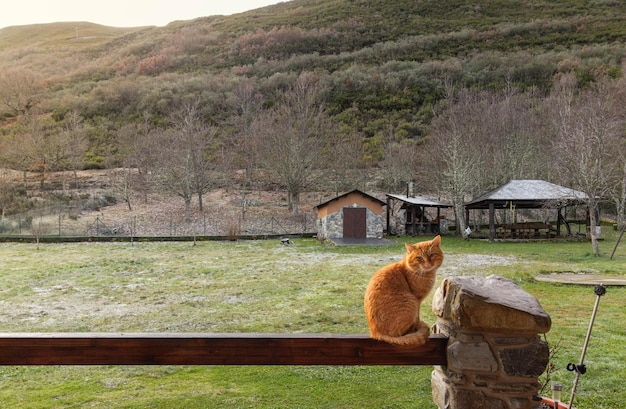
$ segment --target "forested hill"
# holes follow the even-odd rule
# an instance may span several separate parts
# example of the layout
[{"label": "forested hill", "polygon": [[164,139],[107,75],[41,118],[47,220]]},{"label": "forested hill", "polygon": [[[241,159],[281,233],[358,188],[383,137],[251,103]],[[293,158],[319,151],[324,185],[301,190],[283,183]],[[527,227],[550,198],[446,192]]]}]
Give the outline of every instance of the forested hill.
[{"label": "forested hill", "polygon": [[505,88],[549,90],[556,73],[573,73],[582,87],[601,75],[620,78],[626,49],[626,0],[431,1],[427,0],[295,0],[231,16],[208,16],[189,21],[175,21],[164,27],[115,28],[75,22],[3,28],[0,32],[0,84],[2,131],[6,136],[15,131],[14,126],[24,114],[50,115],[51,121],[62,121],[66,112],[75,111],[87,122],[98,127],[100,134],[91,134],[88,166],[101,166],[117,129],[148,114],[156,125],[173,107],[192,96],[201,100],[204,116],[214,125],[232,124],[232,97],[244,82],[251,85],[264,100],[264,106],[271,106],[276,96],[303,71],[312,71],[323,77],[327,112],[346,130],[356,131],[364,138],[375,138],[385,131],[416,140],[424,136],[437,105],[452,86],[497,90]]}]

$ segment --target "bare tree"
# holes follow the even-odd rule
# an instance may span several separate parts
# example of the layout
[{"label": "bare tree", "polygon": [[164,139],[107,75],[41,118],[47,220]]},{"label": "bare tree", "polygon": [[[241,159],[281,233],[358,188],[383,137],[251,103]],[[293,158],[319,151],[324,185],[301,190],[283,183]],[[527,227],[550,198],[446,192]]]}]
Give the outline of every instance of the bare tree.
[{"label": "bare tree", "polygon": [[77,171],[84,158],[88,145],[86,134],[87,130],[79,113],[75,111],[71,111],[65,115],[63,129],[58,137],[59,145],[59,160],[67,162],[74,175],[75,188],[78,188],[78,178]]},{"label": "bare tree", "polygon": [[262,138],[262,144],[260,148],[262,165],[267,170],[287,189],[289,207],[294,215],[299,213],[299,194],[312,183],[329,143],[329,136],[333,131],[333,123],[325,112],[324,105],[318,99],[321,86],[320,79],[316,74],[301,74],[294,85],[283,94],[283,98],[277,105],[261,114],[255,122],[254,129]]},{"label": "bare tree", "polygon": [[133,184],[134,168],[124,167],[120,169],[109,168],[107,172],[109,183],[113,192],[119,197],[126,202],[129,211],[133,210],[132,203],[133,205],[133,192],[134,194]]},{"label": "bare tree", "polygon": [[199,100],[194,100],[183,104],[179,109],[173,111],[170,115],[170,122],[179,140],[181,151],[187,157],[183,160],[189,168],[191,187],[193,193],[197,194],[199,210],[203,212],[203,196],[214,184],[214,180],[211,175],[211,172],[214,168],[215,157],[211,155],[215,153],[215,145],[217,142],[217,129],[209,126],[204,122],[201,113]]},{"label": "bare tree", "polygon": [[77,181],[77,171],[87,148],[87,142],[82,121],[76,113],[70,113],[66,118],[66,122],[62,127],[57,123],[41,117],[32,115],[21,119],[18,123],[15,134],[7,140],[4,153],[8,165],[24,172],[31,171],[40,173],[40,182],[42,187],[47,177],[47,173],[51,171],[70,169],[74,170],[74,177]]},{"label": "bare tree", "polygon": [[50,224],[43,222],[41,216],[38,221],[33,220],[31,227],[31,234],[35,237],[36,243],[36,249],[39,250],[40,248],[40,244],[41,238],[48,234],[51,230]]},{"label": "bare tree", "polygon": [[120,157],[122,167],[124,168],[124,172],[118,172],[112,175],[112,179],[122,194],[130,210],[132,210],[132,192],[137,190],[140,194],[144,203],[148,203],[148,194],[152,188],[151,170],[156,160],[159,149],[158,138],[161,133],[150,124],[150,113],[144,112],[141,122],[128,124],[122,127],[117,134],[117,145]]},{"label": "bare tree", "polygon": [[158,149],[155,153],[155,160],[152,168],[161,188],[182,198],[185,205],[185,220],[190,221],[191,217],[190,211],[193,194],[198,194],[199,208],[202,212],[202,196],[212,185],[211,171],[213,166],[209,151],[215,142],[216,130],[207,126],[200,115],[199,101],[186,102],[170,114],[170,128],[155,133]]},{"label": "bare tree", "polygon": [[228,101],[229,103],[229,109],[233,114],[230,121],[234,131],[234,144],[236,160],[236,164],[242,168],[245,172],[244,186],[248,185],[251,179],[253,170],[258,165],[258,142],[252,130],[252,125],[256,116],[262,108],[263,98],[261,94],[252,83],[247,80],[237,85]]},{"label": "bare tree", "polygon": [[14,203],[16,195],[16,186],[12,182],[9,176],[9,171],[6,169],[0,169],[0,223],[4,218],[7,211]]},{"label": "bare tree", "polygon": [[536,114],[536,106],[539,99],[531,93],[516,93],[511,90],[506,94],[482,93],[480,105],[485,109],[480,115],[481,121],[478,125],[481,130],[483,148],[488,154],[484,155],[483,174],[480,180],[482,190],[486,190],[502,184],[512,179],[531,179],[540,178],[545,174],[548,161],[547,145]]},{"label": "bare tree", "polygon": [[626,152],[626,141],[623,141],[620,149],[614,153],[618,154],[615,162],[616,166],[619,166],[619,172],[616,173],[614,182],[613,183],[614,188],[609,193],[612,200],[615,205],[616,214],[618,226],[621,230],[626,222],[626,158],[624,153]]},{"label": "bare tree", "polygon": [[57,145],[53,139],[54,132],[52,132],[49,126],[42,119],[31,116],[21,122],[17,132],[19,140],[15,139],[11,145],[13,151],[14,159],[19,164],[19,168],[25,172],[32,171],[40,173],[40,185],[43,187],[49,171],[53,168],[55,160],[57,156]]},{"label": "bare tree", "polygon": [[27,177],[27,172],[31,164],[26,152],[24,144],[22,140],[23,129],[20,127],[16,127],[16,132],[10,135],[0,138],[0,165],[3,167],[9,168],[23,172],[23,182],[26,183]]},{"label": "bare tree", "polygon": [[[610,183],[611,188],[609,194],[615,206],[617,221],[619,228],[622,228],[626,222],[626,126],[622,126],[621,136],[617,135],[616,147],[612,152],[612,159],[609,161],[615,166],[614,174],[614,178]],[[616,106],[621,107],[626,106],[626,79],[622,78],[611,85],[611,90]],[[618,119],[622,124],[626,124],[626,111],[622,110],[617,110]]]},{"label": "bare tree", "polygon": [[368,173],[364,171],[364,156],[363,139],[355,133],[341,133],[339,131],[330,143],[328,154],[328,158],[326,162],[325,177],[321,179],[320,188],[332,190],[337,196],[341,193],[364,185],[368,178]]},{"label": "bare tree", "polygon": [[11,114],[15,116],[20,115],[28,115],[32,109],[38,105],[42,88],[41,82],[38,76],[29,70],[16,68],[7,70],[0,74],[0,101],[9,109]]},{"label": "bare tree", "polygon": [[194,193],[193,182],[193,164],[192,155],[180,140],[180,136],[172,129],[159,130],[155,132],[156,140],[160,149],[157,154],[156,159],[151,168],[159,188],[182,198],[184,202],[185,221],[191,221],[191,201]]},{"label": "bare tree", "polygon": [[589,209],[590,236],[594,255],[600,255],[596,225],[600,224],[597,218],[598,203],[608,196],[612,187],[610,181],[615,180],[616,170],[613,160],[613,152],[623,146],[623,119],[621,115],[622,107],[618,106],[605,81],[591,85],[590,89],[583,90],[577,95],[572,87],[556,87],[556,90],[548,101],[548,106],[552,109],[555,123],[556,137],[554,141],[554,154],[562,179],[587,195],[587,205]]},{"label": "bare tree", "polygon": [[448,107],[443,114],[434,119],[431,128],[430,141],[423,152],[422,163],[423,172],[419,175],[422,185],[428,183],[439,188],[440,192],[449,197],[453,203],[458,231],[467,239],[466,229],[467,225],[464,208],[464,201],[476,193],[483,163],[484,146],[481,142],[481,118],[484,113],[484,109],[477,94],[467,91],[462,91],[455,97],[451,97],[448,101]]},{"label": "bare tree", "polygon": [[384,155],[381,164],[381,174],[383,179],[383,183],[386,190],[398,192],[405,189],[415,178],[421,163],[418,159],[418,152],[419,148],[417,142],[411,139],[402,139],[395,137],[393,127],[389,126],[388,130],[384,136]]},{"label": "bare tree", "polygon": [[247,199],[247,192],[253,182],[253,175],[259,164],[260,137],[253,129],[253,124],[262,107],[263,99],[261,94],[251,81],[245,80],[237,84],[230,97],[225,98],[226,111],[230,113],[228,124],[232,130],[232,135],[227,146],[228,151],[233,161],[229,162],[234,171],[243,170],[243,179],[240,185],[242,219],[246,219]]}]

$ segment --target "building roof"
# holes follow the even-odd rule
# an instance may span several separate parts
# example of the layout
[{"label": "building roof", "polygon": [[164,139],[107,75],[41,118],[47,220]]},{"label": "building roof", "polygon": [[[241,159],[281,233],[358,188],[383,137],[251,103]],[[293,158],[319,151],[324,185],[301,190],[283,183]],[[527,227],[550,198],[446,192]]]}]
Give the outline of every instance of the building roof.
[{"label": "building roof", "polygon": [[544,206],[547,203],[555,203],[559,204],[572,203],[581,203],[587,199],[587,195],[580,191],[541,180],[511,180],[505,184],[465,204],[467,208],[473,209],[488,208],[490,203],[496,205],[507,206],[512,204],[518,207],[535,208]]},{"label": "building roof", "polygon": [[315,208],[319,209],[324,207],[328,205],[332,202],[339,200],[344,197],[348,196],[352,194],[358,194],[364,197],[381,205],[381,206],[385,206],[386,204],[385,202],[373,196],[363,192],[357,189],[351,191],[335,197],[322,203],[318,204]]},{"label": "building roof", "polygon": [[452,204],[442,202],[432,199],[420,196],[410,196],[394,194],[387,194],[387,197],[393,198],[404,202],[409,204],[422,206],[429,207],[436,207],[441,208],[452,207]]}]

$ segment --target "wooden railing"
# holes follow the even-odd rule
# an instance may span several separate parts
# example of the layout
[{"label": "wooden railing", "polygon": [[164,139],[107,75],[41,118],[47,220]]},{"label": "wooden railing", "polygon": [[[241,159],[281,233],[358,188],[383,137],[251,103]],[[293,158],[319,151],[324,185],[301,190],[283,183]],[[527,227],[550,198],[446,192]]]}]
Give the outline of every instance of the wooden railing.
[{"label": "wooden railing", "polygon": [[550,330],[551,320],[537,300],[512,281],[498,276],[460,276],[445,278],[433,296],[433,311],[437,317],[435,325],[438,333],[430,336],[427,344],[417,347],[402,347],[374,340],[365,334],[288,334],[118,333],[0,333],[0,365],[391,365],[435,365],[431,378],[433,402],[440,408],[467,409],[482,407],[535,407],[540,375],[549,364],[549,346],[539,337]]},{"label": "wooden railing", "polygon": [[350,334],[271,334],[250,333],[246,334],[158,333],[0,333],[0,365],[446,365],[446,350],[448,338],[440,335],[431,335],[427,343],[419,347],[400,347],[371,339],[368,335]]}]

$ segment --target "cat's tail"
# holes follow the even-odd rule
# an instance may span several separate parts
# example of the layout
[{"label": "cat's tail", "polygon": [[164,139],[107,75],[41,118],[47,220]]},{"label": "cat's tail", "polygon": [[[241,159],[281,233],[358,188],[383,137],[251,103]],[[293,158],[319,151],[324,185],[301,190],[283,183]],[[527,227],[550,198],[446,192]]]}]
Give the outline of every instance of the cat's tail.
[{"label": "cat's tail", "polygon": [[381,334],[377,334],[374,338],[379,340],[393,344],[405,346],[419,346],[423,345],[428,341],[430,332],[429,328],[426,324],[422,323],[417,331],[400,336],[390,336]]}]

